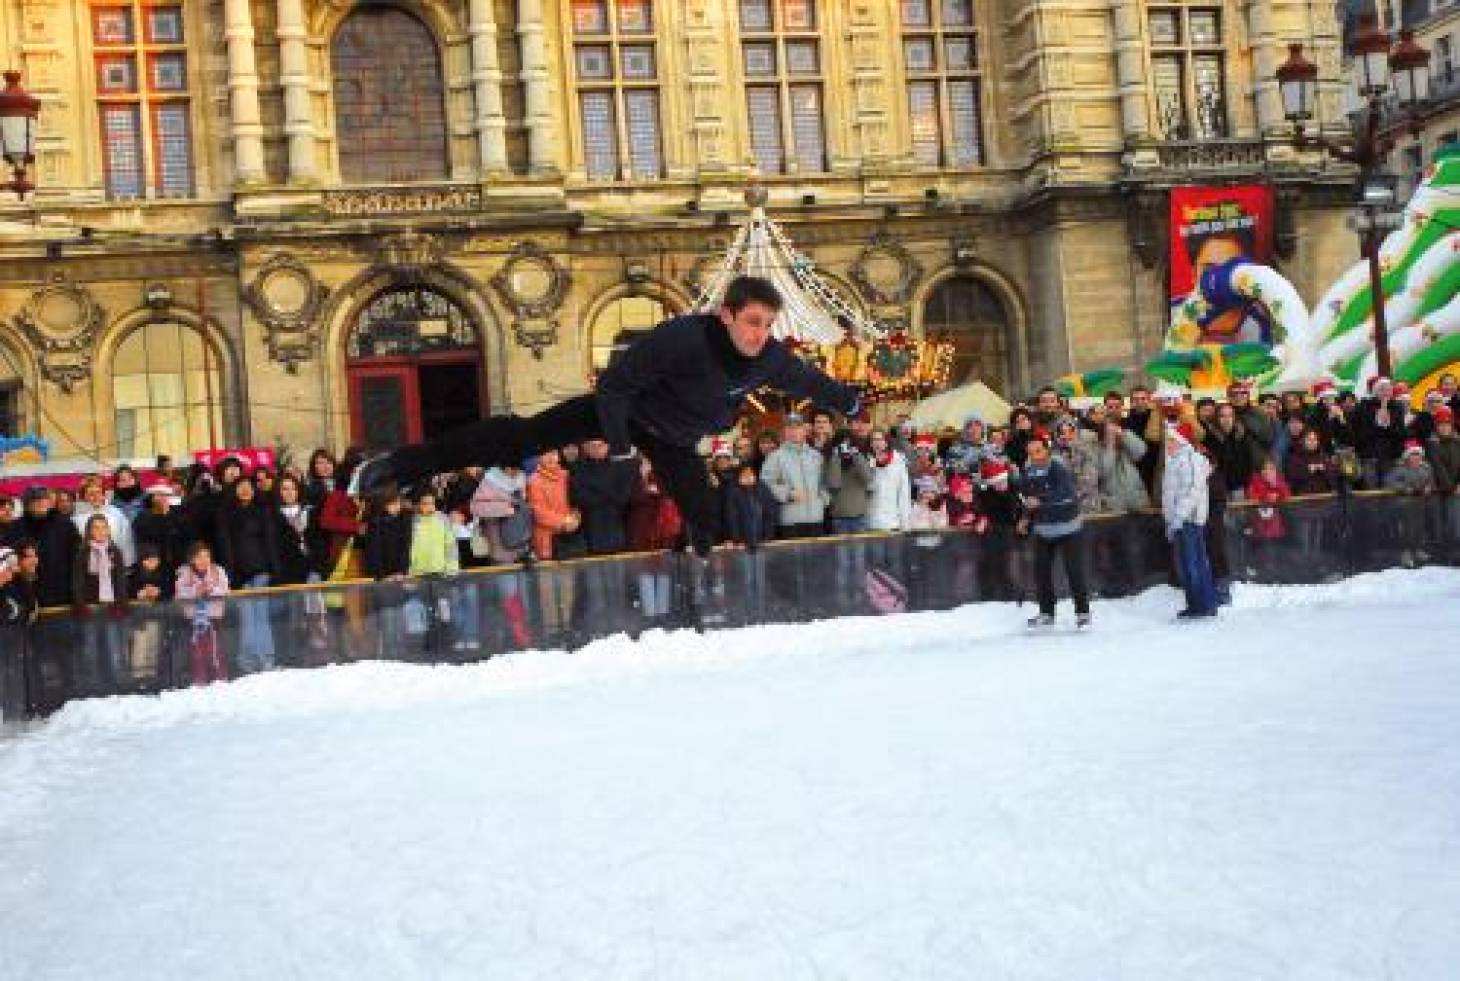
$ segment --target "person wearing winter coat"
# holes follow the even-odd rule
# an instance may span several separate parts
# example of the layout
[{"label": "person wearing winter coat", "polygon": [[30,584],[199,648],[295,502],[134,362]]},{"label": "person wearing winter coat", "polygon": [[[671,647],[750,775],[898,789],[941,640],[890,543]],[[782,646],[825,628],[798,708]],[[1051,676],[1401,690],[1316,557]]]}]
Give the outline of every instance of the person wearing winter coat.
[{"label": "person wearing winter coat", "polygon": [[1142,461],[1147,452],[1147,444],[1139,435],[1124,428],[1119,422],[1106,421],[1095,436],[1094,457],[1098,478],[1099,512],[1122,514],[1149,508],[1150,501],[1141,469]]},{"label": "person wearing winter coat", "polygon": [[227,680],[229,673],[226,654],[219,641],[217,627],[226,614],[224,599],[230,592],[229,578],[225,569],[213,561],[212,552],[205,542],[199,541],[190,547],[187,562],[177,573],[175,595],[183,604],[190,626],[188,646],[192,685],[204,685],[216,680]]},{"label": "person wearing winter coat", "polygon": [[127,594],[129,599],[148,603],[168,602],[174,598],[176,572],[165,566],[159,549],[151,543],[141,543],[139,547],[138,562],[128,575]]},{"label": "person wearing winter coat", "polygon": [[217,511],[214,538],[220,563],[229,570],[233,581],[243,588],[257,589],[269,586],[278,579],[280,550],[278,525],[279,517],[275,508],[258,497],[252,478],[241,478],[232,483]]},{"label": "person wearing winter coat", "polygon": [[767,486],[759,480],[755,468],[748,464],[742,464],[737,472],[735,481],[722,487],[721,504],[724,542],[754,551],[763,543],[774,539],[781,505]]},{"label": "person wearing winter coat", "polygon": [[1099,470],[1093,434],[1080,429],[1073,419],[1064,418],[1055,426],[1053,451],[1069,468],[1075,479],[1077,497],[1082,515],[1100,511]]},{"label": "person wearing winter coat", "polygon": [[335,458],[325,448],[317,448],[310,457],[305,478],[303,503],[316,510],[323,506],[326,498],[335,490],[337,464]]},{"label": "person wearing winter coat", "polygon": [[1441,405],[1434,410],[1434,434],[1426,445],[1426,451],[1435,484],[1435,492],[1442,497],[1441,507],[1446,535],[1452,544],[1460,541],[1460,436],[1456,433],[1454,411],[1447,405]]},{"label": "person wearing winter coat", "polygon": [[[126,564],[119,548],[112,538],[107,518],[99,512],[91,515],[83,527],[84,539],[73,565],[73,616],[82,626],[82,651],[102,681],[102,690],[112,692],[124,681],[125,665],[121,621],[125,616],[129,600]],[[92,612],[92,606],[105,608]]]},{"label": "person wearing winter coat", "polygon": [[[32,626],[39,616],[40,604],[36,591],[39,554],[33,542],[22,542],[16,546],[0,545],[0,628],[26,628]],[[0,642],[18,642],[13,634],[8,636],[0,629]]]},{"label": "person wearing winter coat", "polygon": [[124,517],[130,522],[134,522],[143,507],[144,492],[135,470],[127,465],[121,465],[113,471],[110,503],[121,511]]},{"label": "person wearing winter coat", "polygon": [[868,530],[868,519],[875,473],[868,446],[860,446],[848,435],[830,447],[824,467],[824,482],[831,499],[830,510],[832,532],[836,534],[851,534]]},{"label": "person wearing winter coat", "polygon": [[72,518],[79,532],[85,537],[84,529],[92,515],[100,515],[108,522],[112,540],[121,552],[125,566],[129,567],[136,562],[136,551],[131,522],[119,507],[109,503],[106,499],[106,492],[99,478],[90,478],[83,485],[81,495]]},{"label": "person wearing winter coat", "polygon": [[824,461],[821,454],[807,443],[807,427],[802,417],[793,413],[786,418],[781,445],[767,457],[760,476],[781,506],[778,522],[778,533],[780,538],[805,538],[820,535],[824,530],[824,513],[831,499],[824,485]]},{"label": "person wearing winter coat", "polygon": [[1056,598],[1054,589],[1053,566],[1056,555],[1061,559],[1075,606],[1077,627],[1087,626],[1091,621],[1085,562],[1084,534],[1075,476],[1066,463],[1053,454],[1050,444],[1041,436],[1035,436],[1028,442],[1026,462],[1017,485],[1026,513],[1021,523],[1034,535],[1036,589],[1040,613],[1029,621],[1030,627],[1050,627],[1055,623]]},{"label": "person wearing winter coat", "polygon": [[975,494],[974,477],[962,474],[955,474],[949,478],[949,491],[945,505],[948,525],[952,528],[965,528],[980,534],[986,532],[989,524],[989,519],[981,513]]},{"label": "person wearing winter coat", "polygon": [[939,530],[949,527],[949,518],[940,489],[936,481],[922,477],[916,484],[916,498],[912,504],[908,526],[910,530]]},{"label": "person wearing winter coat", "polygon": [[1249,433],[1233,405],[1225,404],[1218,407],[1216,422],[1205,434],[1202,444],[1223,481],[1230,499],[1240,500],[1256,468],[1258,457],[1264,447],[1271,447],[1274,436],[1270,433],[1264,445]]},{"label": "person wearing winter coat", "polygon": [[1304,430],[1296,445],[1290,449],[1283,470],[1284,479],[1293,495],[1298,496],[1337,493],[1339,477],[1337,467],[1332,457],[1323,447],[1322,437],[1319,431],[1310,426]]},{"label": "person wearing winter coat", "polygon": [[1338,389],[1332,382],[1324,380],[1315,384],[1313,390],[1316,401],[1306,411],[1308,426],[1319,433],[1326,449],[1331,451],[1341,447],[1352,447],[1354,442],[1352,421],[1340,403]]},{"label": "person wearing winter coat", "polygon": [[377,581],[404,579],[410,570],[412,517],[404,512],[404,501],[399,491],[388,491],[372,501],[365,525],[364,542],[364,564],[366,574]]},{"label": "person wearing winter coat", "polygon": [[682,518],[672,498],[665,493],[657,475],[648,460],[640,462],[640,471],[629,500],[627,525],[628,531],[628,547],[635,552],[670,550],[679,542],[682,536]]},{"label": "person wearing winter coat", "polygon": [[583,457],[572,470],[569,481],[569,497],[582,516],[582,527],[588,555],[602,555],[624,551],[627,547],[627,509],[638,475],[638,459],[611,461],[608,443],[600,438],[583,443]]},{"label": "person wearing winter coat", "polygon": [[[1421,497],[1436,493],[1436,484],[1430,464],[1426,462],[1424,448],[1416,441],[1410,441],[1403,450],[1399,464],[1391,469],[1385,478],[1384,487],[1401,495]],[[1427,561],[1429,556],[1425,550],[1425,513],[1417,507],[1401,505],[1397,510],[1396,537],[1402,547],[1401,561],[1407,567]]]},{"label": "person wearing winter coat", "polygon": [[321,582],[328,573],[328,534],[318,525],[316,509],[305,503],[305,488],[297,478],[287,475],[279,479],[276,487],[277,503],[278,584],[292,585]]},{"label": "person wearing winter coat", "polygon": [[1195,447],[1195,429],[1188,424],[1170,427],[1165,444],[1166,458],[1162,481],[1162,512],[1168,539],[1175,546],[1179,576],[1186,595],[1186,608],[1177,615],[1183,618],[1198,618],[1214,616],[1217,610],[1216,588],[1206,549],[1205,530],[1209,513],[1210,493],[1208,483],[1213,467]]},{"label": "person wearing winter coat", "polygon": [[1393,383],[1382,377],[1374,380],[1371,387],[1372,395],[1359,404],[1354,424],[1355,447],[1363,469],[1365,487],[1369,489],[1387,486],[1386,476],[1399,460],[1407,438],[1407,410],[1403,401],[1395,396]]},{"label": "person wearing winter coat", "polygon": [[[491,564],[515,564],[531,552],[533,528],[530,515],[521,516],[520,512],[527,508],[527,477],[519,467],[494,467],[486,469],[469,502],[469,515],[476,529],[477,553],[481,551],[480,543],[485,542],[487,553],[472,556],[478,560],[484,559]],[[520,517],[513,527],[521,527],[526,522],[526,535],[509,542],[503,532],[512,532],[506,522]]]},{"label": "person wearing winter coat", "polygon": [[532,509],[534,518],[533,553],[537,559],[550,560],[555,557],[555,543],[558,536],[574,533],[581,527],[581,515],[570,503],[568,474],[562,465],[558,450],[547,450],[539,457],[537,466],[527,483],[527,500]]},{"label": "person wearing winter coat", "polygon": [[949,472],[966,475],[976,478],[983,460],[994,454],[988,442],[985,424],[979,415],[974,414],[967,418],[959,437],[947,450],[944,455],[945,467]]},{"label": "person wearing winter coat", "polygon": [[911,519],[911,482],[905,458],[891,445],[886,431],[874,430],[868,438],[873,472],[868,514],[868,529],[879,531],[893,531],[907,529]]},{"label": "person wearing winter coat", "polygon": [[[1243,431],[1255,444],[1253,466],[1255,466],[1255,454],[1260,453],[1264,454],[1271,453],[1277,437],[1276,419],[1260,406],[1252,403],[1252,389],[1248,383],[1239,381],[1229,385],[1227,394],[1236,422],[1240,424]],[[1251,477],[1250,467],[1242,482]],[[1228,489],[1232,488],[1231,480],[1228,476]]]},{"label": "person wearing winter coat", "polygon": [[133,536],[140,556],[143,545],[150,545],[157,549],[164,567],[170,575],[185,562],[187,548],[193,536],[186,524],[181,510],[173,505],[174,490],[166,484],[155,484],[146,489],[143,508],[132,524]]},{"label": "person wearing winter coat", "polygon": [[1287,483],[1279,473],[1276,461],[1267,458],[1251,479],[1246,490],[1247,500],[1255,505],[1249,526],[1250,536],[1260,541],[1274,541],[1284,538],[1287,532],[1286,523],[1279,506],[1286,503],[1292,495]]},{"label": "person wearing winter coat", "polygon": [[11,525],[11,545],[24,541],[34,542],[40,559],[36,587],[37,596],[43,607],[71,605],[74,593],[73,568],[83,540],[81,534],[73,522],[54,508],[55,496],[49,488],[38,485],[27,489],[23,495],[24,515]]}]

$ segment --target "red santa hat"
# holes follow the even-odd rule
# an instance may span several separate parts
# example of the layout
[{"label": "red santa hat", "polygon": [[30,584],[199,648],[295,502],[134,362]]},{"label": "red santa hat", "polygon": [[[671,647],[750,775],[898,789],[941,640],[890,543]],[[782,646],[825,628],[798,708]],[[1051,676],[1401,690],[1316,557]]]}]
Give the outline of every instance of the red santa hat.
[{"label": "red santa hat", "polygon": [[1371,393],[1375,392],[1380,385],[1385,385],[1392,386],[1392,380],[1386,376],[1376,375],[1370,377],[1367,384],[1367,390]]},{"label": "red santa hat", "polygon": [[711,457],[730,457],[734,456],[731,441],[723,437],[714,437],[711,441]]},{"label": "red santa hat", "polygon": [[1406,383],[1401,381],[1393,383],[1392,393],[1395,398],[1407,398],[1411,391],[1410,386]]},{"label": "red santa hat", "polygon": [[931,433],[922,433],[915,436],[912,442],[915,448],[920,450],[925,449],[931,451],[935,451],[937,446],[937,440],[935,435]]},{"label": "red santa hat", "polygon": [[986,483],[993,484],[1006,483],[1010,475],[1010,468],[1008,463],[1002,460],[991,458],[983,461],[980,467],[980,478]]},{"label": "red santa hat", "polygon": [[1452,409],[1445,405],[1441,405],[1432,412],[1433,420],[1436,424],[1443,423],[1454,423],[1454,414]]},{"label": "red santa hat", "polygon": [[955,474],[949,478],[948,485],[949,493],[955,497],[971,491],[973,484],[971,479],[967,476],[963,474]]},{"label": "red santa hat", "polygon": [[1312,393],[1314,397],[1320,400],[1326,398],[1337,398],[1339,393],[1337,386],[1331,379],[1320,379],[1312,385]]},{"label": "red santa hat", "polygon": [[1423,445],[1417,440],[1411,439],[1406,441],[1403,451],[1403,456],[1408,457],[1412,455],[1417,455],[1422,457],[1424,453]]}]

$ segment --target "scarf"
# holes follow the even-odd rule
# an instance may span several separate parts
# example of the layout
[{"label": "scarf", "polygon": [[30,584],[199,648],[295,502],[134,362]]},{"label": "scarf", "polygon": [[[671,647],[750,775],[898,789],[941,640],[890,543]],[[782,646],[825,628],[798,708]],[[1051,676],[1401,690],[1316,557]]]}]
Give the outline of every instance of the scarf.
[{"label": "scarf", "polygon": [[90,542],[88,552],[88,572],[97,578],[98,586],[98,601],[102,603],[113,603],[116,599],[112,575],[111,542]]}]

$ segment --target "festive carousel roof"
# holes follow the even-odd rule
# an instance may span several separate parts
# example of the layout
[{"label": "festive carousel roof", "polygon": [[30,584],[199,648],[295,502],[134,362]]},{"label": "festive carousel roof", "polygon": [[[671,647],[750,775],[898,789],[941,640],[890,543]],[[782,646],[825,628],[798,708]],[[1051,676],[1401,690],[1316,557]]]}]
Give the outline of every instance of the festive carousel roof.
[{"label": "festive carousel roof", "polygon": [[836,344],[849,334],[860,341],[881,338],[887,330],[852,307],[816,273],[814,262],[798,251],[766,212],[768,193],[762,185],[750,185],[744,194],[751,213],[730,247],[719,270],[709,279],[696,302],[696,309],[709,311],[717,308],[731,279],[743,273],[766,278],[776,285],[784,300],[784,308],[775,321],[774,333],[778,338],[813,344]]}]

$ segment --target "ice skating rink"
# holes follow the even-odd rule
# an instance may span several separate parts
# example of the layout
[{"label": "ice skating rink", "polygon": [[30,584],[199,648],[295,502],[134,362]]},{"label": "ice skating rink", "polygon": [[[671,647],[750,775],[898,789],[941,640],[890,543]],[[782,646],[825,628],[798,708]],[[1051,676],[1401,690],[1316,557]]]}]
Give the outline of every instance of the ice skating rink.
[{"label": "ice skating rink", "polygon": [[940,613],[602,641],[578,653],[528,652],[465,668],[374,664],[262,675],[204,689],[73,704],[45,723],[0,735],[0,979],[160,979],[925,979],[1116,981],[1451,981],[1460,965],[1460,572],[1433,569],[1368,576],[1327,587],[1244,588],[1217,622],[1176,624],[1174,590],[1096,605],[1094,631],[1031,636],[1021,626],[1030,609],[996,604]]}]

